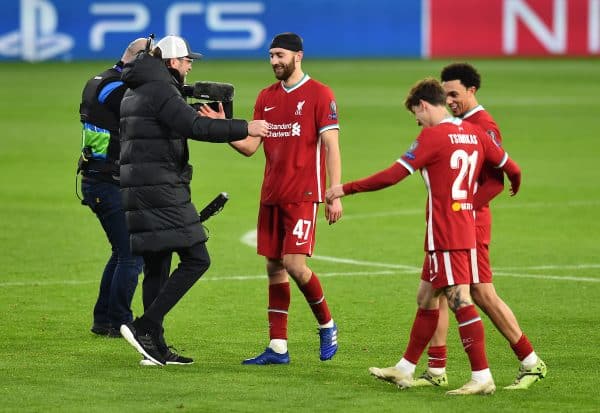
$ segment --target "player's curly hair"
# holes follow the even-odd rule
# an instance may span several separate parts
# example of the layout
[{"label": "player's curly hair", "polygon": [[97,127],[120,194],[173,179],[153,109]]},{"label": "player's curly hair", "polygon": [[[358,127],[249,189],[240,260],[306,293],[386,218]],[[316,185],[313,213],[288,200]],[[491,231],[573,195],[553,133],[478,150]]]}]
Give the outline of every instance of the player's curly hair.
[{"label": "player's curly hair", "polygon": [[439,81],[431,77],[427,77],[414,85],[409,92],[405,100],[405,106],[408,111],[412,112],[413,107],[418,106],[420,101],[423,100],[435,106],[444,106],[446,101],[446,95]]},{"label": "player's curly hair", "polygon": [[474,67],[467,63],[454,63],[443,67],[440,77],[442,82],[458,80],[467,88],[474,87],[479,91],[481,84],[481,79],[480,75]]}]

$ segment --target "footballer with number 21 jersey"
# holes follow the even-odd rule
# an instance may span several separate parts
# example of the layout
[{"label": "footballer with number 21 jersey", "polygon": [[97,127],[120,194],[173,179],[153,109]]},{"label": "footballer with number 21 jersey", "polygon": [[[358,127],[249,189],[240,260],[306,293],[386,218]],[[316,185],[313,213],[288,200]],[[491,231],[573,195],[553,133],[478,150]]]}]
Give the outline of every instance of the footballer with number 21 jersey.
[{"label": "footballer with number 21 jersey", "polygon": [[502,169],[510,177],[512,194],[516,194],[520,186],[521,172],[517,164],[511,160],[501,147],[478,126],[450,116],[445,106],[445,93],[439,82],[429,77],[417,83],[411,90],[405,102],[406,108],[413,113],[423,129],[408,151],[390,167],[369,177],[329,188],[326,193],[328,203],[344,195],[381,189],[395,184],[416,170],[420,171],[428,191],[426,214],[425,258],[417,298],[419,307],[411,330],[409,343],[402,358],[395,366],[384,368],[373,367],[369,369],[370,373],[380,379],[393,382],[402,389],[413,386],[413,373],[421,355],[434,334],[439,316],[439,298],[443,293],[456,317],[463,346],[471,365],[472,379],[462,387],[448,392],[449,395],[492,394],[495,390],[495,385],[489,368],[485,351],[484,327],[470,296],[469,285],[476,243],[473,209],[473,196],[475,182],[485,160]]},{"label": "footballer with number 21 jersey", "polygon": [[483,162],[487,160],[501,169],[509,159],[505,151],[477,126],[457,118],[448,117],[435,126],[424,128],[406,153],[389,168],[367,178],[344,184],[343,188],[344,194],[378,190],[394,184],[416,171],[420,171],[428,191],[426,210],[426,224],[425,251],[446,250],[462,250],[475,248],[475,234],[473,212],[473,184],[481,169]]}]

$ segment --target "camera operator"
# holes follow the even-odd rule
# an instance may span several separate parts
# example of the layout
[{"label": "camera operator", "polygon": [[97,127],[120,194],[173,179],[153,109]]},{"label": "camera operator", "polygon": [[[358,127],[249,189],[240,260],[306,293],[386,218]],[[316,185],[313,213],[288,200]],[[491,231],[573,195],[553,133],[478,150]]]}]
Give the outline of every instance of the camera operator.
[{"label": "camera operator", "polygon": [[134,60],[137,53],[144,50],[147,40],[140,37],[129,44],[120,60],[112,67],[88,80],[83,90],[79,116],[83,126],[83,145],[78,170],[82,175],[82,203],[89,206],[96,215],[102,226],[111,245],[112,251],[103,271],[97,300],[94,306],[92,332],[96,334],[111,337],[122,337],[119,331],[120,325],[133,321],[131,303],[138,281],[138,276],[142,269],[142,258],[131,254],[129,240],[119,186],[119,125],[121,100],[127,88],[120,79],[124,64]]},{"label": "camera operator", "polygon": [[[172,352],[165,343],[162,325],[164,317],[177,303],[210,266],[210,260],[205,243],[207,238],[195,207],[191,202],[190,183],[192,176],[187,139],[223,143],[244,139],[247,135],[262,137],[267,136],[268,126],[265,120],[213,119],[200,116],[183,98],[181,89],[194,60],[201,58],[200,54],[192,52],[184,39],[177,36],[167,36],[158,42],[151,53],[143,53],[123,70],[122,79],[129,88],[121,104],[121,187],[132,251],[144,256],[145,274],[143,288],[144,314],[132,322],[121,326],[121,333],[145,358],[142,365],[189,364],[194,360]],[[169,277],[170,265],[173,251],[179,255],[180,263]]]}]

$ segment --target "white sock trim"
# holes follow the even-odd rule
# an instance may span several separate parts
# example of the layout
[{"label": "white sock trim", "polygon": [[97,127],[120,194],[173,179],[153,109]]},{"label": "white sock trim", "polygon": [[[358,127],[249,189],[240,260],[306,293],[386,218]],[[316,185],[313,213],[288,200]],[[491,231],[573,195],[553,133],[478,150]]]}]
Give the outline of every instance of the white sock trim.
[{"label": "white sock trim", "polygon": [[319,326],[320,329],[326,328],[330,328],[334,326],[334,322],[332,318],[330,321],[324,324],[320,325]]},{"label": "white sock trim", "polygon": [[472,371],[472,380],[473,380],[480,383],[484,383],[492,379],[491,370],[488,368],[485,369],[477,371]]},{"label": "white sock trim", "polygon": [[404,358],[402,358],[396,365],[395,367],[404,373],[412,375],[414,374],[416,367],[417,366]]},{"label": "white sock trim", "polygon": [[429,367],[428,370],[430,374],[434,376],[438,376],[443,374],[446,373],[446,369],[445,367],[439,368],[435,368]]},{"label": "white sock trim", "polygon": [[275,352],[280,354],[284,354],[288,351],[287,346],[287,340],[283,339],[271,339],[269,344],[269,348],[270,348]]},{"label": "white sock trim", "polygon": [[539,359],[534,350],[532,353],[531,353],[521,361],[521,364],[524,368],[529,369],[533,368],[538,362]]}]

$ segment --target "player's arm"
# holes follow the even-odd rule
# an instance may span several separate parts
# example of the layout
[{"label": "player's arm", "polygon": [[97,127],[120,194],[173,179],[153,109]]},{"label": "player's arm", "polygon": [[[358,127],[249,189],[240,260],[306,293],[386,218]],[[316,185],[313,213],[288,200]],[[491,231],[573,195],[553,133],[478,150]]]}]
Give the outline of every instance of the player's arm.
[{"label": "player's arm", "polygon": [[253,155],[257,151],[259,147],[262,142],[262,138],[258,137],[249,136],[244,139],[239,141],[229,142],[230,146],[238,152],[243,155],[249,157]]},{"label": "player's arm", "polygon": [[504,164],[501,168],[507,176],[511,183],[510,191],[510,195],[513,196],[517,194],[520,188],[521,180],[521,170],[519,166],[516,162],[509,158]]},{"label": "player's arm", "polygon": [[[258,137],[249,136],[245,138],[245,139],[228,143],[238,152],[248,157],[252,155],[256,152],[262,141],[262,138]],[[222,103],[219,101],[219,111],[213,110],[210,106],[206,105],[201,105],[197,113],[202,116],[214,119],[226,119],[225,114]]]},{"label": "player's arm", "polygon": [[[326,169],[328,177],[329,186],[339,185],[341,181],[341,157],[339,147],[339,129],[330,129],[321,133],[320,137],[325,147],[326,154],[325,155]],[[326,218],[331,225],[336,222],[342,217],[343,208],[340,199],[335,199],[325,204],[325,212]]]},{"label": "player's arm", "polygon": [[368,177],[346,183],[342,185],[335,185],[328,189],[326,193],[326,197],[329,203],[333,200],[344,196],[361,192],[366,192],[379,190],[394,185],[412,173],[406,166],[405,163],[400,160],[389,167]]},{"label": "player's arm", "polygon": [[[247,157],[251,156],[257,151],[260,146],[262,142],[262,138],[249,136],[245,139],[233,142],[230,142],[230,146],[239,153]],[[262,101],[263,92],[260,92],[255,103],[253,115],[253,119],[264,119],[264,115],[261,108],[265,107]]]},{"label": "player's arm", "polygon": [[494,198],[503,191],[504,188],[503,171],[495,169],[490,169],[485,178],[479,185],[473,199],[473,205],[476,211],[477,210],[486,205]]},{"label": "player's arm", "polygon": [[[504,176],[503,171],[495,168],[490,163],[485,162],[481,173],[478,180],[478,186],[477,191],[474,195],[473,200],[473,205],[476,211],[477,210],[488,204],[494,198],[502,192],[504,188]],[[490,120],[488,123],[479,124],[480,128],[490,137],[492,142],[500,143],[502,140],[501,134],[496,123]]]},{"label": "player's arm", "polygon": [[516,195],[519,190],[521,182],[521,170],[517,163],[510,159],[507,153],[494,141],[486,134],[481,137],[485,152],[485,160],[495,165],[495,167],[501,169],[507,176],[511,183],[510,192],[511,196]]}]

